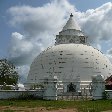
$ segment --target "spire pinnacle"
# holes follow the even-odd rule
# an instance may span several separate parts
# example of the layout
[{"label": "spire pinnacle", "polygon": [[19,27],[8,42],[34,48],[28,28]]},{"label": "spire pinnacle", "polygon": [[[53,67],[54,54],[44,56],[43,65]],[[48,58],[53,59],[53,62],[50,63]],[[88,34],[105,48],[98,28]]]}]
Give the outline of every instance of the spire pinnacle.
[{"label": "spire pinnacle", "polygon": [[70,17],[73,17],[73,14],[71,12]]},{"label": "spire pinnacle", "polygon": [[81,30],[80,26],[78,24],[75,20],[72,13],[71,13],[67,22],[60,33],[59,31],[59,35],[56,36],[56,40],[55,45],[62,44],[68,44],[72,43],[79,44],[86,44],[87,40],[87,39],[86,35],[85,37]]},{"label": "spire pinnacle", "polygon": [[80,27],[79,26],[75,20],[74,21],[73,14],[71,12],[70,17],[66,24],[63,28],[63,31],[70,29],[80,30],[81,31]]}]

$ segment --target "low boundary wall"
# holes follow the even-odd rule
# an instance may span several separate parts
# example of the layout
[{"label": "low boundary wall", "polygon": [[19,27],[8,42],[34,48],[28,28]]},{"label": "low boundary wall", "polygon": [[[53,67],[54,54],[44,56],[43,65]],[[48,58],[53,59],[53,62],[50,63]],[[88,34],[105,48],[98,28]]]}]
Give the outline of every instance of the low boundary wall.
[{"label": "low boundary wall", "polygon": [[22,91],[12,90],[1,90],[0,93],[0,99],[11,99],[16,98],[14,99],[19,98],[22,96],[26,96],[30,95],[28,96],[33,95],[35,97],[39,98],[43,98],[43,92],[45,91],[41,90],[37,90],[39,91],[35,90]]},{"label": "low boundary wall", "polygon": [[110,99],[112,99],[112,90],[105,90],[105,92],[107,92],[109,100]]},{"label": "low boundary wall", "polygon": [[[12,98],[16,99],[21,98],[21,95],[23,97],[32,95],[37,98],[43,98],[44,96],[43,97],[44,93],[44,90],[31,90],[25,91],[11,90],[0,90],[0,99],[14,99]],[[112,90],[105,90],[105,93],[106,91],[109,97],[107,98],[112,99]],[[50,95],[49,97],[51,97]],[[59,97],[58,95],[57,97]],[[64,96],[63,95],[63,97],[64,97]],[[77,97],[78,97],[78,96],[77,95]]]}]

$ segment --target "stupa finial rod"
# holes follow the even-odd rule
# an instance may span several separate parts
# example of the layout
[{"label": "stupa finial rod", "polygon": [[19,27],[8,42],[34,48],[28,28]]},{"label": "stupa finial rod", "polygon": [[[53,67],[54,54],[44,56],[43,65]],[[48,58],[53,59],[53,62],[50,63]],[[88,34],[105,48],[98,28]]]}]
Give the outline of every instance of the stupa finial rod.
[{"label": "stupa finial rod", "polygon": [[70,17],[73,17],[73,14],[71,12]]}]

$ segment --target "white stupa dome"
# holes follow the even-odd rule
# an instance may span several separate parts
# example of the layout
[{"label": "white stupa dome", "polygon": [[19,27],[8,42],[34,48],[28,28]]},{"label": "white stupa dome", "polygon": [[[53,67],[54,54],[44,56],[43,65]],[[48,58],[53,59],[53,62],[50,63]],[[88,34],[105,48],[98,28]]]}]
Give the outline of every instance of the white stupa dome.
[{"label": "white stupa dome", "polygon": [[[75,79],[77,77],[75,76],[80,76],[81,80],[83,80],[87,81],[91,80],[91,76],[96,75],[102,75],[106,77],[112,75],[112,65],[108,59],[98,50],[87,44],[87,38],[88,37],[84,36],[79,27],[72,25],[67,23],[69,27],[66,27],[66,24],[65,26],[61,32],[58,33],[60,34],[56,36],[56,42],[54,46],[48,48],[35,58],[31,65],[29,73],[27,78],[27,82],[32,83],[37,83],[42,79],[47,76],[57,76],[58,79],[62,81],[71,81]],[[73,21],[73,16],[71,15],[69,20],[67,21]]]},{"label": "white stupa dome", "polygon": [[85,45],[81,44],[60,44],[47,49],[38,56],[35,59],[32,64],[30,70],[28,78],[28,81],[33,82],[36,80],[37,81],[39,81],[39,79],[43,79],[46,76],[53,75],[58,77],[60,81],[61,80],[70,80],[75,79],[78,74],[81,78],[81,80],[90,80],[92,75],[96,75],[100,74],[106,76],[107,76],[112,73],[112,68],[111,64],[107,58],[99,51],[90,46]]}]

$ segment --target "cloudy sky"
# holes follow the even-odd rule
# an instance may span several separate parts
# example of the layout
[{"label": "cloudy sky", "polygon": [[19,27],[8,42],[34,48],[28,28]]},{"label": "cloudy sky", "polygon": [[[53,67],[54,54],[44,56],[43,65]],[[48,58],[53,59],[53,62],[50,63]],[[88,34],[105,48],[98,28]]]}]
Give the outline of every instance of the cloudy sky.
[{"label": "cloudy sky", "polygon": [[29,67],[34,58],[42,51],[48,47],[53,45],[55,41],[55,36],[62,28],[65,24],[69,17],[70,13],[73,13],[74,17],[74,18],[78,23],[80,26],[82,30],[88,37],[88,42],[94,47],[95,47],[103,52],[110,60],[112,63],[112,0],[0,0],[0,59],[5,58],[6,58],[14,63],[17,68],[21,78],[21,81],[25,80],[29,70]]}]

